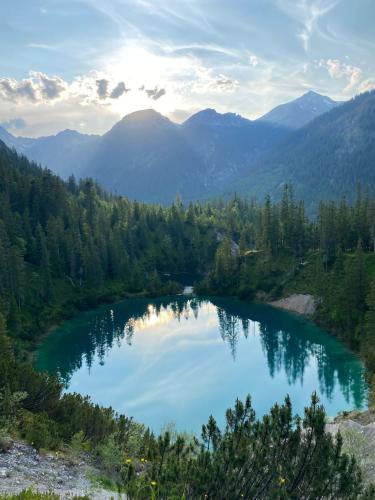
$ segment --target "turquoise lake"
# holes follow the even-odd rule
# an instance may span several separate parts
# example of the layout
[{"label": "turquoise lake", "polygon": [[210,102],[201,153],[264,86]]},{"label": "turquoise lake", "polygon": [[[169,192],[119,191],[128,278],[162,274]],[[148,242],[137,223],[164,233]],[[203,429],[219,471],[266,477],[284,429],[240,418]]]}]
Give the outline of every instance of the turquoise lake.
[{"label": "turquoise lake", "polygon": [[212,413],[220,424],[224,423],[225,410],[232,405],[237,397],[243,399],[249,394],[259,417],[267,412],[276,401],[281,402],[287,393],[291,396],[294,412],[302,414],[304,406],[308,404],[312,392],[316,391],[329,416],[334,416],[340,411],[367,406],[367,389],[362,362],[335,338],[303,318],[264,305],[219,298],[195,298],[188,295],[158,299],[131,299],[83,313],[59,327],[44,340],[36,353],[35,364],[38,370],[59,373],[69,391],[90,395],[94,402],[114,408],[159,432],[166,424],[174,423],[177,429],[199,433],[202,425]]}]

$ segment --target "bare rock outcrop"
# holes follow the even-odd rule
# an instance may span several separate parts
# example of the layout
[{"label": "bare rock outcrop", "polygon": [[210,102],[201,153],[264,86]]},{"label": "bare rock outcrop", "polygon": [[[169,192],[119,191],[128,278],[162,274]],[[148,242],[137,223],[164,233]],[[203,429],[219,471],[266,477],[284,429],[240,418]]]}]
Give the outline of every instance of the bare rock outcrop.
[{"label": "bare rock outcrop", "polygon": [[282,309],[297,313],[302,315],[311,316],[314,314],[319,303],[319,300],[311,294],[294,294],[290,296],[276,301],[269,302],[269,305]]}]

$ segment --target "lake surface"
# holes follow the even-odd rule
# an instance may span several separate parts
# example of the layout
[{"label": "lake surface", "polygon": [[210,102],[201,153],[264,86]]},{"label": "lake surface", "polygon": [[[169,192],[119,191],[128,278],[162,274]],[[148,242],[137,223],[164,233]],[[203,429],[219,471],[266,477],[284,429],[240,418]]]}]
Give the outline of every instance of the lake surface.
[{"label": "lake surface", "polygon": [[173,422],[179,430],[199,432],[211,413],[223,425],[225,410],[232,405],[237,397],[244,399],[249,393],[258,416],[267,412],[275,401],[282,402],[287,392],[291,397],[295,413],[302,413],[313,391],[317,391],[328,415],[333,416],[343,410],[366,407],[367,401],[367,386],[364,379],[364,368],[358,357],[333,337],[304,319],[268,306],[220,298],[200,298],[180,296],[155,300],[143,299],[132,299],[83,313],[57,329],[44,340],[37,353],[35,363],[39,370],[60,373],[69,390],[91,396],[93,401],[113,408],[158,431],[167,423]]}]

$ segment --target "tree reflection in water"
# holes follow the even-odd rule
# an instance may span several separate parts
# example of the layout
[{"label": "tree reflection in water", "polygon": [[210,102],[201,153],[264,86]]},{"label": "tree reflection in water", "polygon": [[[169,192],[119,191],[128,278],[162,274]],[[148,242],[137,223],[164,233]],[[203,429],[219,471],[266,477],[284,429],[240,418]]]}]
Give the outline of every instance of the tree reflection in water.
[{"label": "tree reflection in water", "polygon": [[[359,408],[366,397],[366,385],[358,383],[360,365],[350,362],[350,355],[331,337],[303,319],[266,306],[219,298],[211,298],[203,299],[180,296],[151,301],[143,300],[131,300],[82,314],[77,319],[67,323],[55,334],[53,356],[44,356],[43,368],[49,371],[58,371],[68,386],[71,375],[85,364],[90,368],[96,359],[103,365],[109,352],[115,345],[121,346],[125,340],[130,348],[136,340],[137,332],[154,325],[167,324],[176,319],[180,322],[198,320],[200,308],[210,306],[213,311],[212,318],[223,341],[227,343],[232,357],[235,363],[239,340],[258,335],[267,363],[271,378],[281,371],[285,372],[289,386],[298,383],[303,384],[305,372],[312,364],[316,365],[321,394],[325,394],[328,399],[332,398],[335,386],[338,383],[348,402],[351,397]],[[63,347],[69,341],[69,349]],[[340,355],[344,357],[338,362]]]}]

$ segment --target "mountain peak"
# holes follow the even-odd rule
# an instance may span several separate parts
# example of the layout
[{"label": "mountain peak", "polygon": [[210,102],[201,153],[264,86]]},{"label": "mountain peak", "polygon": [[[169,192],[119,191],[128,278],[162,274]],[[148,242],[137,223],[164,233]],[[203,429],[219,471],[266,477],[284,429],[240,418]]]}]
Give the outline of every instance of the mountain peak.
[{"label": "mountain peak", "polygon": [[64,129],[56,134],[56,137],[73,137],[81,135],[78,131],[70,129]]},{"label": "mountain peak", "polygon": [[215,109],[211,108],[206,108],[196,113],[186,120],[183,125],[190,125],[195,124],[213,126],[239,126],[250,121],[237,114],[233,113],[218,113]]},{"label": "mountain peak", "polygon": [[310,90],[306,92],[301,96],[301,98],[308,97],[323,97],[322,95],[312,90]]},{"label": "mountain peak", "polygon": [[329,111],[341,103],[334,101],[330,97],[322,95],[312,90],[310,90],[294,100],[278,106],[260,118],[259,120],[271,123],[277,125],[285,126],[294,129],[300,128],[319,116]]},{"label": "mountain peak", "polygon": [[148,109],[147,109],[135,111],[129,114],[124,116],[120,122],[129,122],[133,121],[133,122],[137,121],[142,122],[140,121],[157,120],[169,120],[161,114],[155,110],[150,108]]},{"label": "mountain peak", "polygon": [[310,90],[302,95],[301,97],[296,100],[303,100],[312,101],[333,103],[335,105],[339,104],[338,103],[329,97],[318,93],[314,91]]},{"label": "mountain peak", "polygon": [[143,110],[136,111],[124,116],[120,121],[115,124],[111,130],[120,130],[124,128],[144,128],[158,126],[174,126],[174,124],[167,118],[158,112],[153,109],[145,109]]}]

